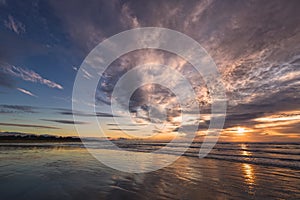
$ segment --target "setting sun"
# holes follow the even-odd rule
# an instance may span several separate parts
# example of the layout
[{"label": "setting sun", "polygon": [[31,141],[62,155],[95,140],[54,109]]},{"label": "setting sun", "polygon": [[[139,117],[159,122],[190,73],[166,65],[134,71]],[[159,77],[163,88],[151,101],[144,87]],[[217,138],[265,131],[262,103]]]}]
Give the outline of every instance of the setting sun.
[{"label": "setting sun", "polygon": [[241,127],[238,127],[237,130],[237,134],[240,135],[244,135],[245,133],[245,128]]},{"label": "setting sun", "polygon": [[300,199],[300,4],[300,0],[250,0],[196,0],[192,1],[102,0],[27,0],[0,0],[0,200],[38,200],[42,199],[93,200],[188,199],[193,200],[212,199],[253,200],[268,199]]}]

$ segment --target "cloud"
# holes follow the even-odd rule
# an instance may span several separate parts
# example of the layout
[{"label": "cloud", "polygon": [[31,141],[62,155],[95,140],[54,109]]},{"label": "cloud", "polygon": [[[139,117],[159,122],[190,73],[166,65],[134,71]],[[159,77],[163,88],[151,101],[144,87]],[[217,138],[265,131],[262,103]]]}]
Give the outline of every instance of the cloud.
[{"label": "cloud", "polygon": [[62,124],[87,124],[87,122],[76,121],[70,120],[58,120],[44,119],[40,119],[44,121],[54,122]]},{"label": "cloud", "polygon": [[49,126],[38,125],[30,124],[24,124],[8,123],[0,123],[0,126],[5,126],[20,127],[31,128],[35,128],[50,129],[59,129],[61,128]]},{"label": "cloud", "polygon": [[[296,11],[297,3],[285,4],[279,1],[275,1],[273,6],[257,1],[246,6],[244,2],[236,2],[229,4],[224,1],[210,1],[192,2],[188,5],[181,2],[167,1],[160,4],[154,1],[142,2],[129,2],[123,5],[123,12],[135,19],[143,26],[155,26],[175,29],[190,36],[201,44],[215,60],[226,90],[229,105],[227,119],[225,127],[232,127],[240,125],[254,126],[256,122],[252,120],[273,111],[299,109],[299,102],[300,72],[300,25],[296,21],[300,19],[300,15]],[[114,86],[122,75],[134,67],[147,62],[165,64],[181,72],[191,83],[196,92],[198,104],[205,108],[211,105],[210,94],[199,74],[192,70],[189,64],[180,59],[162,52],[149,50],[145,51],[135,51],[123,56],[113,63],[101,77],[96,96],[98,102],[110,105],[111,96]],[[133,114],[140,111],[141,115],[134,115],[141,118],[148,112],[147,99],[151,95],[152,104],[164,106],[171,105],[174,99],[164,88],[155,87],[155,90],[140,87],[130,99],[129,109]],[[136,75],[137,79],[147,80],[149,77],[146,72]],[[120,95],[118,102],[122,102],[125,95]],[[172,77],[170,73],[161,76]],[[124,109],[128,110],[128,104],[124,105]],[[122,86],[125,90],[130,84]],[[169,119],[176,117],[171,115]],[[126,21],[131,22],[124,17]]]},{"label": "cloud", "polygon": [[112,123],[108,123],[105,125],[112,126],[121,126],[119,125],[126,126],[134,126],[132,127],[137,126],[144,126],[149,124],[140,124],[142,123],[134,124],[122,124]]},{"label": "cloud", "polygon": [[[214,59],[220,72],[222,82],[225,86],[229,105],[225,128],[230,128],[242,125],[254,127],[258,122],[253,119],[264,117],[273,112],[299,109],[300,59],[300,26],[298,22],[300,18],[298,10],[300,3],[295,1],[288,3],[275,0],[272,5],[259,1],[248,2],[236,1],[230,3],[212,0],[202,1],[192,1],[187,4],[182,1],[173,1],[167,0],[163,2],[155,1],[103,1],[93,0],[82,9],[84,2],[77,0],[72,1],[53,1],[49,3],[53,12],[60,21],[64,32],[68,35],[72,47],[76,47],[85,55],[100,42],[106,38],[127,29],[138,27],[163,27],[177,30],[190,36],[201,44]],[[96,96],[97,103],[102,103],[109,107],[114,86],[123,74],[137,65],[149,62],[165,64],[182,73],[190,82],[197,96],[197,101],[202,109],[209,109],[211,102],[211,95],[200,75],[187,63],[182,59],[164,52],[151,50],[132,52],[117,59],[101,77]],[[163,121],[177,125],[178,109],[174,95],[162,87],[155,86],[151,87],[145,86],[137,90],[130,100],[129,109],[133,117],[145,120],[149,114],[148,97],[151,96],[152,103],[160,107],[156,109],[153,117],[160,123],[159,116],[169,108],[167,119]],[[44,78],[32,71],[12,66],[1,67],[0,74],[0,87],[15,88],[15,81],[10,77],[16,77],[27,81],[40,83],[52,88],[63,89],[60,85]],[[11,16],[5,21],[12,31],[22,33],[22,28],[16,28],[17,20]],[[93,113],[75,112],[66,110],[59,113],[65,115],[94,116]],[[136,77],[146,81],[150,76],[146,73],[139,73]],[[93,74],[88,69],[84,69],[85,78],[92,78]],[[108,117],[113,117],[113,114],[97,112],[97,116]],[[172,74],[160,74],[163,76],[172,78]],[[128,110],[128,103],[121,108]],[[209,119],[202,119],[205,123],[209,123]],[[26,43],[26,49],[31,50]],[[130,85],[124,85],[125,90]],[[184,95],[185,90],[180,88]],[[121,96],[119,102],[123,101]],[[192,116],[196,114],[191,112]]]},{"label": "cloud", "polygon": [[86,70],[82,68],[80,68],[84,74],[84,76],[86,79],[90,79],[94,77]]},{"label": "cloud", "polygon": [[284,112],[276,112],[273,114],[264,115],[264,116],[254,119],[253,120],[255,123],[256,121],[255,128],[262,129],[266,129],[266,128],[270,130],[274,129],[278,129],[278,128],[282,129],[289,128],[289,130],[293,130],[294,134],[295,132],[296,134],[298,129],[297,124],[299,127],[300,123],[300,110],[292,110],[294,111]]},{"label": "cloud", "polygon": [[[123,3],[117,0],[104,1],[94,0],[90,1],[89,4],[86,4],[80,0],[75,0],[71,1],[53,1],[49,2],[56,15],[58,16],[63,24],[65,31],[69,33],[70,37],[77,46],[86,54],[100,42],[104,39],[110,36],[131,28],[139,27],[140,25],[139,21],[135,14],[127,3]],[[81,9],[83,5],[84,3],[85,9]]]},{"label": "cloud", "polygon": [[100,112],[96,112],[96,114],[91,113],[87,113],[78,111],[74,111],[67,109],[56,109],[60,111],[57,113],[64,115],[73,115],[87,117],[94,117],[96,115],[98,117],[119,117],[119,116],[108,113]]},{"label": "cloud", "polygon": [[[20,34],[25,33],[26,29],[25,30],[25,25],[18,21],[10,15],[9,15],[7,20],[4,21],[4,23],[5,27],[6,27],[17,34]],[[2,2],[3,4],[3,1]],[[5,4],[5,1],[4,2]]]},{"label": "cloud", "polygon": [[121,128],[112,128],[107,130],[116,131],[137,131],[140,129],[135,129],[125,128],[119,129]]},{"label": "cloud", "polygon": [[132,11],[128,5],[129,4],[125,4],[123,5],[122,5],[121,9],[122,17],[120,18],[121,22],[125,27],[132,28],[136,28],[140,27],[140,25],[137,18]]},{"label": "cloud", "polygon": [[3,113],[38,113],[35,111],[35,107],[22,105],[0,105],[0,112]]},{"label": "cloud", "polygon": [[21,78],[22,80],[41,84],[46,85],[51,88],[63,89],[63,87],[61,85],[49,80],[42,77],[42,76],[35,72],[31,70],[18,67],[5,63],[4,63],[0,61],[0,65],[1,69],[0,76],[5,74],[14,77]]},{"label": "cloud", "polygon": [[21,92],[30,96],[36,97],[38,97],[29,91],[21,88],[17,88],[17,90]]}]

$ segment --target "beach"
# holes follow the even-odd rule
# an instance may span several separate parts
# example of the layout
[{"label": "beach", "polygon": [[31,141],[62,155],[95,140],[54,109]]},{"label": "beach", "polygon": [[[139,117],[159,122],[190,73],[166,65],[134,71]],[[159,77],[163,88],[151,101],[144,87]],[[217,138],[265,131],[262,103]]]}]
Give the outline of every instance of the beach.
[{"label": "beach", "polygon": [[[67,143],[23,144],[0,144],[0,189],[1,199],[12,199],[16,200],[35,199],[124,199],[252,199],[300,199],[300,175],[299,144],[238,144],[234,143],[218,144],[207,158],[201,159],[188,154],[182,156],[174,163],[162,169],[148,173],[136,174],[125,173],[110,168],[102,164],[89,153],[81,143]],[[164,156],[175,156],[169,152]],[[153,144],[147,144],[149,150],[149,145],[156,146]]]},{"label": "beach", "polygon": [[0,200],[251,200],[300,200],[300,0],[247,0],[219,0],[169,1],[99,0],[88,1],[78,0],[34,0],[24,1],[0,0]]}]

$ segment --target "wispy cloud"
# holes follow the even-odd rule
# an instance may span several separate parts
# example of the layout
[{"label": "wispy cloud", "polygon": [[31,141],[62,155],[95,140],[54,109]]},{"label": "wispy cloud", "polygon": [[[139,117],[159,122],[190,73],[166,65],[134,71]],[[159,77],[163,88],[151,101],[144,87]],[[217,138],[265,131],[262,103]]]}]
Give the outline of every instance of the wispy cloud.
[{"label": "wispy cloud", "polygon": [[83,70],[84,76],[86,79],[90,79],[94,77],[86,70],[82,68],[81,67],[82,72]]},{"label": "wispy cloud", "polygon": [[18,21],[14,18],[12,17],[14,16],[9,15],[7,20],[4,21],[4,25],[9,29],[17,34],[25,33],[26,29],[25,30],[25,25]]},{"label": "wispy cloud", "polygon": [[57,127],[47,126],[42,125],[28,124],[24,124],[8,123],[0,123],[0,126],[5,126],[20,127],[35,128],[51,129],[61,129]]},{"label": "wispy cloud", "polygon": [[17,88],[17,90],[25,94],[35,97],[38,97],[29,91],[21,88]]},{"label": "wispy cloud", "polygon": [[107,130],[116,131],[137,131],[140,129],[134,129],[124,128],[126,129],[122,128],[123,129],[117,128],[111,128],[113,129],[109,129]]},{"label": "wispy cloud", "polygon": [[87,113],[79,111],[74,111],[67,109],[56,109],[60,112],[57,112],[62,115],[73,115],[87,117],[95,117],[93,116],[102,117],[119,117],[118,115],[114,115],[109,113],[100,112],[92,113]]},{"label": "wispy cloud", "polygon": [[44,121],[59,123],[62,124],[87,124],[87,122],[76,121],[70,120],[59,120],[45,119],[40,119]]},{"label": "wispy cloud", "polygon": [[0,105],[0,113],[36,113],[38,112],[34,110],[37,108],[31,106],[21,105]]},{"label": "wispy cloud", "polygon": [[31,70],[19,67],[14,66],[0,61],[0,64],[2,72],[0,75],[4,73],[12,76],[20,78],[26,81],[43,84],[44,85],[46,85],[51,88],[63,89],[63,87],[61,85],[54,82],[50,80],[43,78],[42,76],[35,72]]}]

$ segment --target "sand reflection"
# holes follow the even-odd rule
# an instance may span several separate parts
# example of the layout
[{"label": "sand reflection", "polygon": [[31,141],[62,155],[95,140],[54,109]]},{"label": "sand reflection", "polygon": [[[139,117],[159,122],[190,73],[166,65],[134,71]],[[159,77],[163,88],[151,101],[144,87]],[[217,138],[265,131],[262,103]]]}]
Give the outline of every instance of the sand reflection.
[{"label": "sand reflection", "polygon": [[[254,192],[254,188],[256,184],[255,181],[255,175],[254,170],[252,165],[247,163],[243,163],[242,165],[242,169],[244,178],[244,182],[247,184],[248,188],[248,192],[249,194],[253,194]],[[250,156],[252,155],[250,151],[248,151],[248,149],[247,145],[243,144],[241,144],[241,150],[242,148],[241,154],[244,156]]]}]

